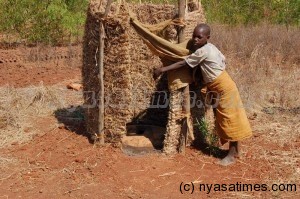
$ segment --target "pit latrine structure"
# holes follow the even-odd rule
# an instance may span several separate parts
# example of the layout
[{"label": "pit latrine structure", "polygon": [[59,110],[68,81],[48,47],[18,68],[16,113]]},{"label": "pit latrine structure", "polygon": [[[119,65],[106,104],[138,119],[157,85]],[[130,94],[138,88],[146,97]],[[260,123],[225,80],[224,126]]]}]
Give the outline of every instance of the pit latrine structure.
[{"label": "pit latrine structure", "polygon": [[[165,127],[170,131],[179,132],[181,128],[180,117],[180,112],[177,117],[175,111],[167,105],[170,99],[170,93],[168,90],[168,81],[166,75],[162,76],[159,80],[155,81],[152,75],[154,69],[162,65],[161,60],[151,52],[132,26],[130,20],[130,13],[134,15],[142,24],[156,24],[163,21],[176,18],[179,9],[173,5],[167,4],[157,5],[144,3],[142,4],[131,4],[124,2],[116,2],[112,4],[107,17],[103,18],[103,14],[105,10],[106,2],[95,1],[91,1],[88,9],[85,30],[83,53],[83,65],[82,70],[83,80],[85,119],[88,132],[91,136],[99,134],[99,95],[100,91],[99,76],[99,33],[100,21],[102,20],[105,32],[104,63],[104,98],[105,102],[104,115],[104,130],[105,142],[115,143],[119,143],[121,139],[126,133],[126,127],[130,124],[141,124]],[[205,18],[201,7],[197,2],[190,4],[188,11],[186,12],[185,29],[186,38],[190,38],[195,25],[201,22],[205,22]],[[160,32],[160,36],[170,41],[176,41],[176,27],[172,25]],[[204,113],[196,105],[192,113],[192,117]],[[175,100],[179,99],[180,91],[172,91],[171,95]]]}]

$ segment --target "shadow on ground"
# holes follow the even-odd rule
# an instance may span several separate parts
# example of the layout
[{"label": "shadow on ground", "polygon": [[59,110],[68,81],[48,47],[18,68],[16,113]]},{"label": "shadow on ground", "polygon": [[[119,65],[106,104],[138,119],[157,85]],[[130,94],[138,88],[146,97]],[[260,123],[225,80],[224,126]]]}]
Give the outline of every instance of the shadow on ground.
[{"label": "shadow on ground", "polygon": [[214,146],[211,146],[203,141],[202,139],[200,143],[200,141],[196,143],[193,144],[192,147],[197,150],[202,152],[202,153],[206,155],[215,157],[216,158],[223,159],[228,154],[228,150],[224,150]]},{"label": "shadow on ground", "polygon": [[[84,109],[80,106],[75,107],[71,106],[67,108],[58,109],[54,113],[56,118],[60,124],[63,124],[62,127],[78,135],[85,136],[88,140],[93,145],[94,141],[91,136],[88,132],[85,125],[84,116]],[[165,131],[166,129],[163,127],[158,126],[149,124],[133,124],[135,122],[127,124],[127,136],[131,137],[132,136],[140,136],[149,139],[153,146],[153,149],[160,151],[162,149]],[[222,159],[228,154],[228,150],[224,150],[210,145],[205,142],[205,138],[199,133],[196,140],[192,145],[192,149],[193,148],[202,152],[203,154],[211,156]],[[144,148],[139,146],[139,151]]]},{"label": "shadow on ground", "polygon": [[57,109],[54,113],[56,118],[60,124],[63,124],[62,128],[64,128],[79,135],[87,137],[89,143],[93,143],[93,141],[90,134],[87,131],[84,119],[84,111],[82,107],[81,106],[75,107],[71,106],[67,108]]}]

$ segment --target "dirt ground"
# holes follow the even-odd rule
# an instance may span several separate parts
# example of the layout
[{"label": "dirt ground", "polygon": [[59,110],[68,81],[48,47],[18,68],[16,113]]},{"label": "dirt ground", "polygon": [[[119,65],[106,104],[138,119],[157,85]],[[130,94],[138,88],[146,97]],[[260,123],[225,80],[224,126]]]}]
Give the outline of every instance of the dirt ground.
[{"label": "dirt ground", "polygon": [[0,49],[0,86],[8,84],[15,87],[25,87],[31,85],[36,85],[42,81],[45,85],[54,84],[60,82],[64,80],[68,80],[73,79],[80,76],[81,53],[81,49],[79,46],[59,47],[49,48],[44,46],[40,46],[29,48],[20,46],[17,48],[14,47],[9,49]]},{"label": "dirt ground", "polygon": [[[205,153],[198,148],[188,147],[185,155],[165,156],[157,152],[142,155],[130,156],[123,153],[121,149],[108,145],[101,147],[90,144],[85,134],[83,120],[68,120],[63,126],[55,114],[38,117],[33,120],[31,129],[39,129],[39,133],[35,134],[30,141],[24,142],[14,141],[0,148],[0,198],[143,198],[283,198],[299,198],[300,160],[300,131],[299,109],[284,109],[273,107],[268,107],[249,112],[249,117],[254,133],[253,137],[242,142],[242,155],[235,165],[224,167],[215,164],[219,159]],[[71,47],[51,48],[50,54],[48,49],[41,47],[30,48],[20,47],[13,49],[0,49],[0,87],[7,85],[18,88],[41,84],[41,80],[45,86],[54,86],[63,89],[68,82],[80,82],[81,78],[80,66],[81,62],[81,46],[71,46]],[[236,191],[200,190],[200,184],[233,184],[267,184],[267,191]],[[274,183],[285,183],[297,184],[297,191],[272,191],[270,186]],[[192,192],[192,183],[195,187]],[[229,146],[225,145],[224,150]],[[1,134],[6,132],[1,130]]]}]

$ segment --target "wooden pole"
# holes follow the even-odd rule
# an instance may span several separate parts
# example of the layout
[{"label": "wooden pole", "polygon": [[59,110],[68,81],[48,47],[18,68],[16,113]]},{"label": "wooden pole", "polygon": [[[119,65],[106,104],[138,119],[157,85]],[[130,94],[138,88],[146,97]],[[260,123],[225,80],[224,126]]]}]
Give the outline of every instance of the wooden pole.
[{"label": "wooden pole", "polygon": [[[179,19],[183,21],[184,21],[185,17],[185,10],[186,4],[186,0],[178,0],[178,10],[179,8],[178,13],[179,11],[178,15]],[[185,36],[184,27],[178,27],[178,43],[180,43],[184,41],[185,40]]]},{"label": "wooden pole", "polygon": [[[179,151],[181,153],[185,153],[185,149],[186,145],[188,130],[188,119],[190,119],[186,116],[185,116],[182,121],[182,126],[180,134],[180,138]],[[189,85],[183,88],[183,99],[182,110],[183,114],[188,115],[190,114],[190,102],[189,89]],[[178,8],[179,8],[178,12],[179,19],[183,21],[185,20],[186,4],[186,0],[179,0],[178,3]],[[180,43],[184,41],[185,39],[185,32],[184,27],[179,27],[178,30],[178,43]]]},{"label": "wooden pole", "polygon": [[104,144],[104,98],[105,94],[104,89],[104,79],[103,81],[104,73],[104,49],[105,45],[104,40],[105,36],[105,32],[103,24],[103,19],[107,16],[110,9],[111,3],[112,5],[113,0],[108,0],[103,18],[102,17],[100,21],[99,36],[99,62],[98,60],[99,66],[99,84],[100,88],[99,95],[99,105],[98,103],[99,111],[99,124],[98,122],[99,128],[98,133],[97,138],[98,136],[97,142],[99,142],[99,144]]}]

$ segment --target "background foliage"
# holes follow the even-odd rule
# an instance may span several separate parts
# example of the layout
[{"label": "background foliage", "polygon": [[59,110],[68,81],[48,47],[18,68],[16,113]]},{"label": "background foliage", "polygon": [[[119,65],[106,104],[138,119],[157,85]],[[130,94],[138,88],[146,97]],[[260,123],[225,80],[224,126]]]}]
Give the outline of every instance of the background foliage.
[{"label": "background foliage", "polygon": [[254,24],[265,21],[271,23],[289,25],[300,25],[300,0],[226,0],[202,0],[202,4],[206,12],[207,19],[211,22],[215,22],[228,24],[232,25],[239,24]]},{"label": "background foliage", "polygon": [[[83,26],[85,21],[87,8],[89,0],[4,0],[0,0],[0,34],[15,35],[18,39],[22,39],[29,43],[35,43],[40,42],[54,45],[68,43],[76,41],[83,35]],[[201,0],[202,4],[205,10],[207,18],[209,22],[234,25],[241,24],[255,24],[266,21],[275,24],[294,25],[299,26],[300,22],[300,0],[212,0]],[[170,3],[177,4],[177,0],[128,0],[137,3],[143,2],[162,3]]]},{"label": "background foliage", "polygon": [[11,0],[0,0],[0,17],[1,21],[0,26],[0,31],[3,33],[16,35],[22,39],[25,39],[29,42],[41,42],[53,44],[57,44],[65,42],[75,38],[81,36],[83,32],[83,25],[85,21],[86,11],[88,0]]}]

